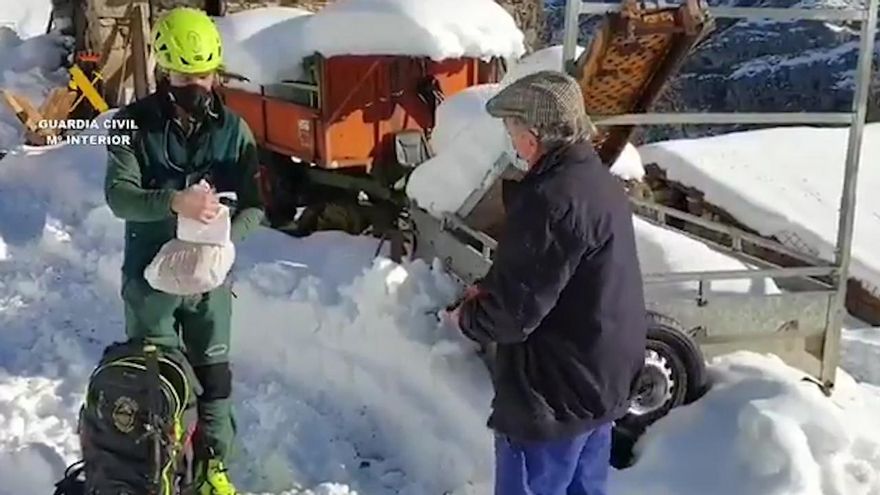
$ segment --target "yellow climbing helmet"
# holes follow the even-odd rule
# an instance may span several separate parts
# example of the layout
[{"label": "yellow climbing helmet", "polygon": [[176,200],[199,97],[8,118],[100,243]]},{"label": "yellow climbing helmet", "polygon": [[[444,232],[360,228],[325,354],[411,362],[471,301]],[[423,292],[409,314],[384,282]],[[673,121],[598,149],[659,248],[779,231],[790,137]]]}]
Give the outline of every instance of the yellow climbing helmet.
[{"label": "yellow climbing helmet", "polygon": [[187,7],[178,7],[164,14],[155,25],[152,36],[153,48],[157,64],[165,70],[189,74],[207,73],[218,69],[222,63],[222,41],[218,30],[212,19],[203,11]]}]

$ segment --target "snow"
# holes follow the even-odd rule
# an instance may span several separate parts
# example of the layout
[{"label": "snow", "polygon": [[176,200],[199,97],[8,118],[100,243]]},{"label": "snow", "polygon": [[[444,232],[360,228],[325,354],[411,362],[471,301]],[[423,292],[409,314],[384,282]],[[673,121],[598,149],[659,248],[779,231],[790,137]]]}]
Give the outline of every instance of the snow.
[{"label": "snow", "polygon": [[640,154],[637,148],[627,141],[617,160],[610,168],[611,173],[624,180],[631,181],[640,181],[644,178],[645,172]]},{"label": "snow", "polygon": [[[793,127],[742,132],[693,140],[679,140],[648,145],[639,148],[644,163],[655,163],[666,172],[669,179],[696,188],[704,193],[707,201],[725,209],[740,222],[766,236],[774,236],[789,247],[829,260],[833,258],[848,129]],[[880,124],[869,124],[865,130],[858,187],[852,271],[853,276],[874,289],[880,286],[880,252],[876,248],[880,243],[880,202],[875,201],[880,184],[880,169],[874,165],[880,158]]]},{"label": "snow", "polygon": [[[443,493],[465,495],[489,493],[492,481],[492,436],[485,426],[492,391],[488,375],[465,338],[432,315],[455,298],[458,288],[439,266],[417,261],[398,265],[382,257],[373,259],[377,240],[328,231],[300,240],[264,228],[242,244],[236,266],[233,353],[235,393],[241,450],[233,460],[233,474],[241,488],[256,493],[331,495],[360,494],[375,495]],[[0,263],[0,412],[0,495],[47,494],[65,466],[78,458],[75,420],[86,378],[105,344],[122,336],[121,304],[118,297],[123,227],[103,203],[102,184],[105,157],[103,148],[68,145],[42,151],[19,151],[5,158],[0,169],[0,188],[28,196],[29,201],[15,201],[16,213],[0,212],[0,230],[8,245],[8,257]],[[824,398],[795,371],[768,357],[743,354],[723,357],[710,367],[716,385],[705,399],[675,411],[653,427],[640,445],[641,461],[631,470],[613,473],[613,493],[703,495],[708,481],[735,482],[752,494],[877,494],[880,453],[874,434],[880,394],[841,375],[841,387],[834,402]],[[647,271],[743,266],[700,244],[637,220],[640,255]],[[728,285],[717,288],[740,292],[775,288]],[[714,485],[713,493],[733,493],[731,487]]]},{"label": "snow", "polygon": [[711,390],[703,398],[689,406],[677,409],[648,431],[637,448],[640,461],[632,468],[615,474],[610,492],[622,495],[650,493],[654,495],[712,494],[789,495],[863,495],[880,493],[880,441],[876,411],[880,403],[880,396],[858,385],[846,375],[841,376],[832,400],[827,399],[814,384],[801,380],[803,375],[782,363],[777,357],[741,352],[717,358],[710,368]]},{"label": "snow", "polygon": [[[779,71],[802,65],[826,65],[839,64],[843,57],[856,51],[859,44],[855,41],[840,44],[832,48],[810,49],[796,55],[767,55],[749,60],[740,64],[730,75],[730,79],[738,79],[744,77],[753,77],[762,73],[768,73],[772,74]],[[765,74],[761,77],[769,77]]]},{"label": "snow", "polygon": [[457,210],[464,202],[469,194],[487,179],[494,163],[505,152],[514,157],[509,139],[501,121],[490,116],[485,110],[485,103],[498,92],[499,84],[485,84],[467,88],[444,101],[437,109],[435,126],[430,142],[434,156],[417,167],[410,177],[407,187],[407,194],[418,202],[420,206],[432,212],[451,212]]},{"label": "snow", "polygon": [[285,80],[296,80],[304,78],[300,61],[310,53],[303,34],[303,25],[313,13],[302,9],[289,7],[264,7],[246,10],[215,18],[224,44],[224,64],[228,70],[244,75],[250,79],[250,83],[231,82],[231,86],[247,88],[262,84],[269,84]]},{"label": "snow", "polygon": [[[510,158],[515,157],[515,153],[501,121],[490,116],[485,110],[485,103],[505,86],[522,77],[542,70],[559,70],[562,62],[562,46],[552,46],[527,55],[512,65],[500,83],[473,86],[450,97],[438,107],[435,127],[432,133],[430,143],[434,156],[420,165],[411,175],[407,187],[407,194],[421,207],[436,215],[457,211],[472,191],[495,179],[500,167],[506,166],[507,162],[499,159],[505,155]],[[638,150],[628,142],[621,155],[611,168],[612,172],[625,180],[641,180],[644,172]],[[578,54],[584,49],[580,46]]]},{"label": "snow", "polygon": [[[433,314],[453,300],[458,289],[448,276],[421,261],[399,266],[383,258],[372,261],[378,240],[327,232],[299,240],[264,228],[242,245],[236,268],[233,354],[241,449],[233,471],[243,489],[294,493],[311,486],[316,493],[348,493],[342,484],[360,493],[470,493],[468,483],[487,483],[491,457],[484,421],[490,398],[488,376],[461,336],[439,325]],[[40,152],[17,152],[6,157],[0,170],[0,198],[11,211],[0,214],[0,234],[9,245],[8,259],[0,264],[0,457],[18,482],[0,487],[1,495],[48,493],[62,466],[76,459],[75,419],[87,375],[105,344],[122,337],[122,313],[118,294],[123,230],[103,201],[102,184],[105,159],[103,148],[67,145]],[[20,194],[6,202],[8,190]]]},{"label": "snow", "polygon": [[52,7],[52,0],[0,0],[0,29],[5,27],[9,28],[23,38],[28,38],[44,34],[49,23]]},{"label": "snow", "polygon": [[286,79],[303,79],[301,59],[315,53],[328,57],[340,55],[398,55],[427,57],[438,60],[468,57],[487,59],[493,57],[516,59],[524,53],[524,36],[509,13],[492,0],[468,0],[467,15],[462,15],[460,0],[342,0],[323,7],[316,15],[297,8],[269,7],[241,12],[217,19],[226,50],[225,62],[228,69],[249,77],[252,84],[268,84]]},{"label": "snow", "polygon": [[[72,43],[72,39],[55,33],[24,39],[9,28],[0,26],[0,88],[16,95],[28,98],[38,108],[53,88],[66,85],[68,77],[62,63]],[[23,140],[23,128],[6,103],[5,99],[0,98],[0,156],[6,150],[18,146]]]},{"label": "snow", "polygon": [[[644,274],[656,274],[678,272],[709,271],[735,271],[755,268],[693,239],[634,216],[634,225],[640,262]],[[781,292],[772,279],[726,280],[712,282],[712,290],[718,292],[750,294],[777,294]],[[692,296],[699,283],[695,281],[658,285],[646,285],[647,297]]]},{"label": "snow", "polygon": [[[527,75],[542,71],[548,70],[561,71],[563,67],[563,45],[552,45],[536,51],[521,58],[516,63],[511,65],[500,83],[505,86]],[[585,48],[582,46],[576,46],[576,58],[581,55]]]},{"label": "snow", "polygon": [[[263,228],[241,245],[234,273],[233,359],[235,399],[241,449],[232,461],[232,473],[240,488],[251,492],[293,495],[472,495],[490,493],[492,481],[492,434],[484,427],[492,394],[489,377],[469,342],[434,315],[460,291],[439,264],[416,261],[396,264],[383,257],[374,258],[378,240],[326,231],[300,240]],[[124,228],[105,205],[102,186],[106,156],[103,147],[64,145],[39,150],[15,148],[0,163],[0,479],[0,495],[34,495],[51,492],[64,467],[79,457],[76,420],[87,378],[106,344],[124,335],[119,290]],[[740,352],[715,359],[709,369],[714,388],[699,402],[677,409],[652,427],[638,445],[639,461],[632,469],[613,473],[612,494],[690,495],[747,493],[755,495],[880,495],[879,387],[858,383],[841,371],[834,398],[826,398],[798,372],[773,357]],[[636,219],[640,258],[646,273],[671,270],[740,269],[747,266],[698,242]],[[483,130],[478,122],[486,95],[477,89],[447,103],[440,116],[445,123],[431,141],[439,157],[453,152],[464,135]],[[845,346],[844,366],[859,378],[880,384],[876,363],[880,345],[875,332],[854,330]],[[727,282],[712,287],[729,292],[777,292],[772,282]],[[445,173],[460,175],[462,164],[453,161]],[[638,153],[630,155],[627,170],[634,169]],[[480,172],[465,179],[479,183]],[[471,155],[476,161],[494,154]]]}]

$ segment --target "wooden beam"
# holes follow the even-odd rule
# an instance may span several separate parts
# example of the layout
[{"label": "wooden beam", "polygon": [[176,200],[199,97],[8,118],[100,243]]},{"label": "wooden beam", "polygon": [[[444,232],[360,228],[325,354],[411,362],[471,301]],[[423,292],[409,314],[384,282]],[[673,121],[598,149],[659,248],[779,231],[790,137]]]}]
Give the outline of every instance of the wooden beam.
[{"label": "wooden beam", "polygon": [[143,98],[155,90],[155,81],[153,67],[153,60],[150,53],[149,42],[149,12],[145,5],[135,5],[131,13],[131,65],[133,73],[134,92],[136,100]]},{"label": "wooden beam", "polygon": [[16,95],[7,90],[0,90],[4,100],[10,107],[25,127],[25,136],[27,144],[38,145],[46,145],[46,136],[54,131],[51,130],[39,128],[40,123],[44,118],[41,112],[37,110],[27,97]]},{"label": "wooden beam", "polygon": [[78,95],[75,91],[71,91],[64,87],[59,87],[52,90],[41,107],[40,112],[45,119],[52,120],[64,120],[68,118],[72,109],[72,105]]}]

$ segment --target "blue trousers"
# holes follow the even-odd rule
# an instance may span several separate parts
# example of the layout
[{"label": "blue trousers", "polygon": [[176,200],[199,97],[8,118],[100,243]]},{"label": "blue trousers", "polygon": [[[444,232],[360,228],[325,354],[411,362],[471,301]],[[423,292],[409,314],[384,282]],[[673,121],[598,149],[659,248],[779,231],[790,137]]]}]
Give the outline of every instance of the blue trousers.
[{"label": "blue trousers", "polygon": [[557,441],[533,443],[520,443],[501,436],[496,436],[496,468],[495,495],[607,495],[607,480],[610,461],[611,439],[611,424],[607,424],[575,437]]}]

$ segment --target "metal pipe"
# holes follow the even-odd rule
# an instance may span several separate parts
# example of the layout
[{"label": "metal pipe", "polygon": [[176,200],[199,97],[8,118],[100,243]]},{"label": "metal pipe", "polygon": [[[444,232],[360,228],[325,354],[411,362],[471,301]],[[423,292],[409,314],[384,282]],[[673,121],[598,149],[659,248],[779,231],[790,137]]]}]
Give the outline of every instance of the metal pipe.
[{"label": "metal pipe", "polygon": [[687,272],[655,273],[643,274],[644,284],[652,284],[687,282],[697,281],[750,279],[767,278],[784,278],[805,277],[828,276],[836,271],[836,266],[815,266],[811,267],[775,268],[766,269],[750,270],[703,271]]},{"label": "metal pipe", "polygon": [[[708,12],[712,17],[722,19],[773,20],[787,21],[796,20],[831,21],[863,21],[866,17],[866,11],[862,9],[825,9],[742,7],[712,7],[707,8]],[[595,15],[621,11],[621,3],[602,3],[580,2],[579,14],[584,15]],[[676,5],[669,8],[677,8]]]},{"label": "metal pipe", "polygon": [[[688,222],[712,231],[740,239],[740,243],[745,242],[776,252],[812,265],[824,265],[826,261],[810,255],[793,250],[775,241],[769,240],[727,225],[706,220],[700,217],[665,206],[651,203],[642,200],[631,198],[632,203],[640,207],[653,210],[668,216]],[[694,237],[683,230],[683,234]],[[662,225],[666,228],[673,228],[667,225]],[[705,239],[698,239],[702,242],[706,242]]]},{"label": "metal pipe", "polygon": [[839,359],[841,329],[844,317],[847,284],[852,255],[858,172],[867,110],[868,95],[871,76],[878,15],[878,0],[868,0],[868,9],[867,22],[862,23],[858,61],[856,72],[857,76],[853,107],[854,112],[848,140],[839,218],[836,252],[836,263],[839,268],[836,284],[836,291],[827,321],[820,380],[829,388],[833,386]]},{"label": "metal pipe", "polygon": [[695,125],[750,124],[848,124],[852,122],[852,113],[846,112],[723,112],[716,113],[703,112],[686,112],[682,113],[647,113],[625,114],[610,116],[590,116],[597,126],[650,125],[691,124]]},{"label": "metal pipe", "polygon": [[573,74],[575,62],[579,30],[579,22],[582,5],[582,0],[567,0],[565,8],[563,47],[562,65],[561,70],[569,74]]}]

